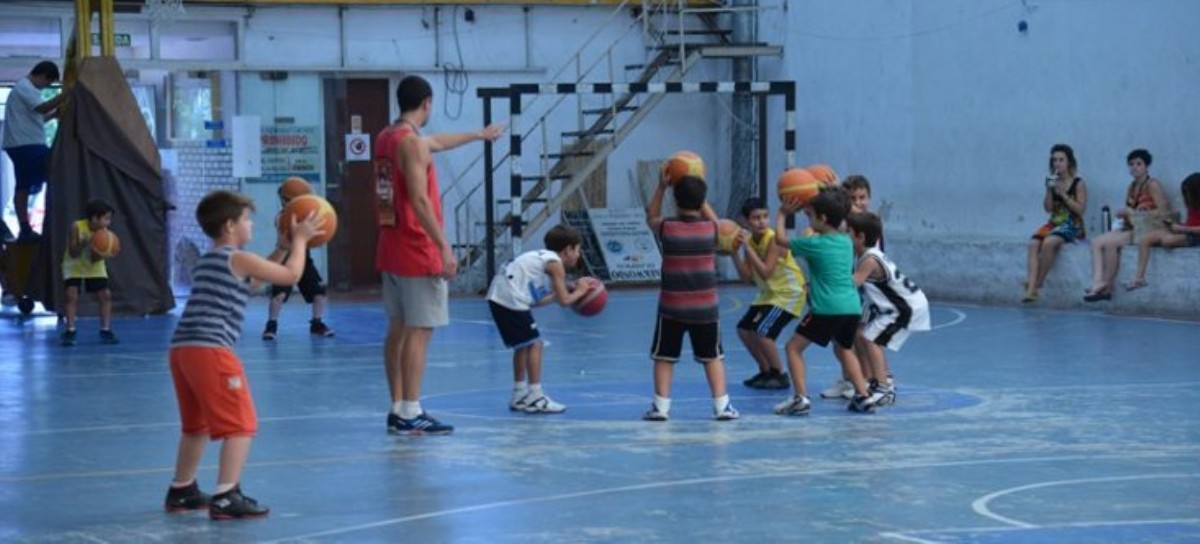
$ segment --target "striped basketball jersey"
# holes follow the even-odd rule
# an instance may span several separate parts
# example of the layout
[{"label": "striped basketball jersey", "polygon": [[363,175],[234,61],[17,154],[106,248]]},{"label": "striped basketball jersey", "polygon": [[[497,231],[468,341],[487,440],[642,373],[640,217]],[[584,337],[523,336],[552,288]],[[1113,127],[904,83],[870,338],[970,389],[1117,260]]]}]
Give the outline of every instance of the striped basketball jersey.
[{"label": "striped basketball jersey", "polygon": [[874,258],[883,269],[886,277],[877,279],[868,278],[862,288],[864,323],[879,319],[893,321],[902,328],[913,330],[930,330],[930,319],[927,299],[918,286],[900,272],[892,261],[878,248],[871,248],[866,250],[859,260]]},{"label": "striped basketball jersey", "polygon": [[83,245],[79,257],[72,257],[69,253],[69,249],[64,251],[62,263],[63,279],[90,278],[107,278],[106,260],[92,261],[91,239],[92,233],[87,219],[82,219],[74,222],[75,230],[78,234],[77,243]]},{"label": "striped basketball jersey", "polygon": [[192,290],[170,343],[171,347],[187,345],[192,346],[233,347],[241,333],[245,308],[250,292],[249,283],[236,277],[231,268],[231,258],[236,249],[231,246],[221,246],[208,251],[197,262],[193,272]]},{"label": "striped basketball jersey", "polygon": [[523,253],[513,260],[502,265],[493,280],[489,288],[487,299],[512,310],[521,311],[528,310],[552,291],[550,276],[546,271],[546,266],[551,262],[562,262],[557,252],[544,249]]},{"label": "striped basketball jersey", "polygon": [[658,313],[663,317],[686,323],[712,323],[718,321],[718,300],[715,255],[717,240],[717,224],[700,216],[682,216],[678,218],[664,219],[660,224],[658,238],[662,256],[662,274]]},{"label": "striped basketball jersey", "polygon": [[[790,252],[786,250],[781,250],[774,269],[769,277],[764,279],[757,274],[752,274],[753,281],[759,288],[759,293],[751,304],[756,305],[769,305],[781,308],[795,316],[803,315],[802,311],[805,303],[807,287],[807,279]],[[750,247],[761,259],[765,259],[770,247],[774,244],[775,232],[769,228],[756,240],[753,236],[749,241]]]}]

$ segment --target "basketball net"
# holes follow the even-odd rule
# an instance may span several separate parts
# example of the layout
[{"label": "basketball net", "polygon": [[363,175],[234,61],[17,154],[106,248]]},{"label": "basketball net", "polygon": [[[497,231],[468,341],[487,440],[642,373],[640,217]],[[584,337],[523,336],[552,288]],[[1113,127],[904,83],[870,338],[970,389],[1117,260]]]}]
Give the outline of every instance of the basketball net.
[{"label": "basketball net", "polygon": [[170,24],[175,19],[185,14],[185,10],[183,4],[183,0],[146,0],[142,13],[149,16],[152,26],[156,28]]}]

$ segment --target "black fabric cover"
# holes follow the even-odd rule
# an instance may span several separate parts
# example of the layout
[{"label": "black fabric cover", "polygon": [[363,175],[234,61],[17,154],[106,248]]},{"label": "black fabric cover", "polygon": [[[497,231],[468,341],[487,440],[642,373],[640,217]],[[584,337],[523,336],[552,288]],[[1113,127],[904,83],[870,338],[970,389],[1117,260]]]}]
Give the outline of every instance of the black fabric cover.
[{"label": "black fabric cover", "polygon": [[[51,154],[46,200],[46,217],[40,254],[34,265],[31,288],[34,296],[49,310],[62,314],[61,303],[65,300],[61,265],[72,223],[84,218],[86,202],[94,198],[106,199],[115,209],[112,228],[121,241],[121,253],[107,262],[114,315],[140,315],[166,313],[174,307],[174,297],[169,282],[167,212],[170,206],[165,197],[158,150],[120,67],[115,58],[91,57],[79,63],[78,79],[70,89]],[[79,315],[96,315],[99,309],[92,295],[80,294]]]}]

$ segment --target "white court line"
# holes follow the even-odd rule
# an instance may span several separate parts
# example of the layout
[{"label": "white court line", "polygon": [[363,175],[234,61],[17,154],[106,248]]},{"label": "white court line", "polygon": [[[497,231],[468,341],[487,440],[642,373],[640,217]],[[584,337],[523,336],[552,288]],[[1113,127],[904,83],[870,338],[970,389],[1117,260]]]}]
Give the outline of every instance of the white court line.
[{"label": "white court line", "polygon": [[1127,481],[1153,479],[1198,478],[1200,474],[1147,474],[1139,475],[1049,481],[1010,488],[992,493],[979,498],[972,502],[972,509],[979,515],[1017,527],[1029,528],[1038,526],[1032,524],[1006,517],[995,513],[989,508],[989,504],[992,500],[1009,494],[1048,487],[1086,483]]},{"label": "white court line", "polygon": [[[266,541],[272,543],[334,536],[429,519],[510,507],[599,496],[711,484],[757,480],[849,473],[853,474],[936,468],[963,467],[999,464],[1015,464],[1037,462],[1091,461],[1103,459],[1139,459],[1147,455],[1120,454],[1105,456],[1074,456],[997,459],[919,463],[899,463],[883,466],[786,471],[752,475],[717,476],[621,486],[537,497],[499,501],[382,520],[375,522],[345,526],[340,528]],[[1191,458],[1191,454],[1150,455],[1151,458],[1180,457]]]},{"label": "white court line", "polygon": [[945,308],[946,310],[957,314],[957,317],[949,322],[932,326],[930,330],[936,330],[957,325],[966,320],[967,316],[965,312],[951,308]]},{"label": "white court line", "polygon": [[915,531],[908,533],[891,531],[879,533],[879,536],[926,544],[940,544],[944,541],[938,541],[923,539],[912,535],[926,533],[995,533],[1024,531],[1030,529],[1089,528],[1115,526],[1160,525],[1171,524],[1200,524],[1200,518],[1181,518],[1177,519],[1135,520],[1084,522],[1077,522],[1036,526],[1031,528],[1019,527],[988,527],[933,529]]}]

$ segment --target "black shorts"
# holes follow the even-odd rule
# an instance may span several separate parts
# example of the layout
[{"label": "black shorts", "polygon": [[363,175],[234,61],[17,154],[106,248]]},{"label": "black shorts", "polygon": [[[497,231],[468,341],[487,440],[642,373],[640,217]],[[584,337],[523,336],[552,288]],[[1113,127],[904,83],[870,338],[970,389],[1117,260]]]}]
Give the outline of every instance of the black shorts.
[{"label": "black shorts", "polygon": [[48,164],[50,149],[41,143],[14,147],[5,149],[13,164],[15,180],[14,189],[23,190],[32,195],[40,193],[47,179]]},{"label": "black shorts", "polygon": [[[325,295],[327,291],[322,279],[314,265],[310,253],[306,257],[305,267],[297,286],[305,301],[310,304],[314,301],[315,297]],[[273,285],[271,292],[272,299],[280,294],[284,295],[283,301],[287,302],[294,287],[288,286]]]},{"label": "black shorts", "polygon": [[845,349],[852,349],[862,315],[829,315],[808,313],[801,320],[794,332],[823,347],[828,345],[831,339],[835,340],[839,346]]},{"label": "black shorts", "polygon": [[755,305],[750,307],[737,325],[738,329],[750,331],[760,336],[775,340],[791,320],[797,317],[777,306],[769,305]]},{"label": "black shorts", "polygon": [[108,278],[103,277],[97,278],[73,278],[65,279],[64,283],[66,287],[74,287],[78,290],[88,293],[95,293],[109,289],[109,285]]},{"label": "black shorts", "polygon": [[659,316],[657,321],[651,348],[651,357],[656,360],[667,360],[671,362],[678,362],[681,354],[684,333],[689,336],[694,357],[698,362],[706,363],[710,360],[723,358],[723,350],[720,340],[719,323],[686,323]]},{"label": "black shorts", "polygon": [[513,349],[522,349],[538,341],[541,337],[530,310],[513,310],[489,300],[488,303],[491,314],[506,347]]}]

